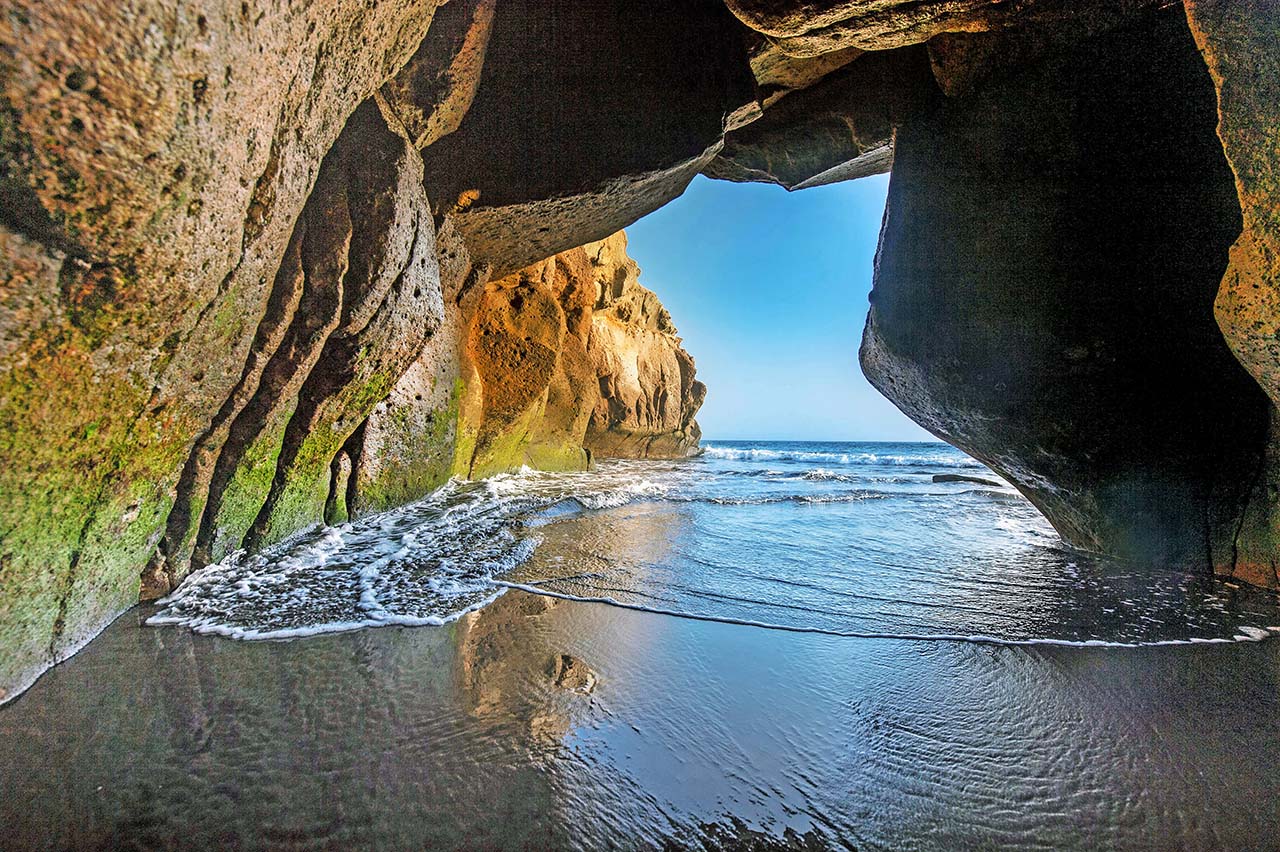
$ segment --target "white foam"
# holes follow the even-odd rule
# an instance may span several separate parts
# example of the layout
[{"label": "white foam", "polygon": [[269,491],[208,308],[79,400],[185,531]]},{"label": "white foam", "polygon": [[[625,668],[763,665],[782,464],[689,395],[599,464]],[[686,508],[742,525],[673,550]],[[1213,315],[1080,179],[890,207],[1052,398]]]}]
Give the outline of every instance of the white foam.
[{"label": "white foam", "polygon": [[[1147,637],[1213,633],[1217,636],[1148,641],[1107,641],[1103,639],[1001,638],[1008,631],[1054,632],[1057,628],[1027,627],[1003,617],[938,621],[898,621],[873,612],[867,625],[887,628],[884,632],[841,631],[859,613],[830,609],[837,619],[802,616],[791,626],[751,620],[771,602],[743,597],[730,567],[707,594],[733,603],[722,615],[699,615],[700,602],[688,603],[678,575],[654,577],[673,609],[657,609],[608,598],[578,597],[549,590],[510,572],[529,561],[540,545],[539,534],[558,539],[573,529],[547,527],[640,501],[735,505],[856,503],[869,500],[929,498],[927,522],[950,521],[943,502],[957,496],[910,489],[857,490],[828,483],[867,478],[829,461],[786,474],[773,468],[748,475],[730,465],[681,462],[606,462],[590,473],[546,473],[525,469],[479,482],[452,481],[413,505],[332,528],[312,529],[257,556],[238,553],[194,573],[166,599],[148,624],[185,625],[197,632],[243,639],[288,639],[391,625],[414,626],[442,625],[482,606],[507,588],[676,616],[781,630],[863,638],[1091,647],[1125,647],[1212,642],[1260,641],[1280,629],[1235,626],[1236,618],[1200,617],[1218,601],[1197,602],[1203,608],[1187,620],[1158,621],[1125,598],[1124,611],[1094,601],[1089,612],[1126,620],[1121,634],[1102,624],[1102,636]],[[1029,504],[976,508],[981,534],[1043,550],[1058,540]],[[609,575],[608,586],[644,597],[645,577],[623,573]],[[802,510],[820,534],[826,522],[844,522],[846,510]],[[721,521],[731,510],[682,507],[669,509],[696,519]],[[1062,580],[1085,589],[1089,573],[1068,562]],[[579,566],[576,555],[550,554],[570,572],[596,566],[595,556]],[[913,592],[894,604],[918,607],[940,606]],[[758,448],[750,453],[783,455],[783,451]],[[851,597],[837,585],[829,594]],[[804,610],[783,600],[776,605]],[[768,512],[752,513],[753,523]],[[785,524],[785,512],[772,516]]]},{"label": "white foam", "polygon": [[261,628],[238,626],[223,623],[211,618],[193,619],[158,613],[148,618],[145,623],[154,626],[173,625],[186,627],[199,634],[219,636],[243,641],[290,640],[390,626],[413,627],[442,626],[487,606],[507,591],[500,588],[486,598],[463,608],[441,615],[416,616],[390,613],[359,620],[323,622],[299,627]]},{"label": "white foam", "polygon": [[934,466],[984,469],[985,466],[973,459],[955,452],[936,452],[928,454],[903,454],[864,452],[840,452],[727,447],[710,445],[703,447],[702,452],[705,457],[732,460],[759,460],[808,461],[844,465],[914,466],[919,467]]}]

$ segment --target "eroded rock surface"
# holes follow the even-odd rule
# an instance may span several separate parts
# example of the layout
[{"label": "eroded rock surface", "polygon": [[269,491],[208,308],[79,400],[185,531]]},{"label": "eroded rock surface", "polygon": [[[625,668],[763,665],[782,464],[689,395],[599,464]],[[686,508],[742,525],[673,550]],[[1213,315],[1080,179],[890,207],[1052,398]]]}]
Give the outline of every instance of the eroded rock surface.
[{"label": "eroded rock surface", "polygon": [[605,240],[582,247],[591,264],[596,288],[586,353],[598,388],[584,443],[595,456],[667,458],[688,456],[696,451],[701,433],[694,417],[706,396],[706,386],[695,378],[694,361],[684,349],[671,318],[654,293],[639,284],[639,266],[626,255],[626,236],[622,232]]},{"label": "eroded rock surface", "polygon": [[915,47],[864,54],[804,90],[791,93],[766,109],[761,118],[727,135],[721,152],[702,172],[712,178],[736,181],[775,183],[789,189],[804,188],[886,172],[891,167],[893,129],[936,88],[925,48]]},{"label": "eroded rock surface", "polygon": [[583,469],[593,457],[683,457],[695,452],[700,434],[694,417],[706,393],[666,311],[653,293],[638,283],[639,267],[626,254],[626,236],[621,232],[601,241],[568,251],[487,285],[476,301],[466,338],[463,376],[466,389],[460,415],[459,472],[477,477],[524,464],[540,468]]},{"label": "eroded rock surface", "polygon": [[0,291],[0,455],[0,589],[0,689],[10,693],[74,650],[139,597],[140,576],[162,538],[181,472],[194,444],[242,383],[285,249],[324,159],[355,109],[412,55],[429,27],[435,4],[429,0],[393,0],[373,6],[359,0],[327,0],[301,8],[281,2],[219,2],[198,8],[163,2],[5,3],[0,10],[0,232],[6,249]]},{"label": "eroded rock surface", "polygon": [[755,89],[744,32],[719,0],[659,0],[645,3],[613,2],[557,4],[552,14],[543,0],[501,0],[489,44],[480,89],[459,129],[425,151],[433,203],[439,212],[458,210],[457,225],[475,262],[493,264],[497,275],[506,275],[556,253],[603,238],[679,195],[716,151],[732,114],[754,102]]},{"label": "eroded rock surface", "polygon": [[1216,318],[1233,352],[1272,400],[1272,435],[1267,445],[1267,461],[1253,482],[1248,507],[1236,538],[1230,561],[1219,561],[1218,570],[1253,583],[1280,589],[1277,565],[1280,560],[1280,419],[1274,406],[1280,405],[1280,4],[1270,0],[1247,4],[1196,0],[1187,4],[1188,21],[1217,87],[1219,112],[1218,132],[1234,174],[1244,227],[1232,248],[1215,306]]},{"label": "eroded rock surface", "polygon": [[1205,566],[1229,561],[1243,496],[1256,474],[1267,427],[1269,400],[1230,353],[1213,318],[1213,300],[1241,221],[1231,174],[1216,138],[1213,86],[1178,9],[1138,26],[1124,27],[988,83],[964,98],[946,99],[901,126],[862,354],[863,369],[874,384],[918,422],[992,466],[1034,501],[1070,544],[1146,562]]}]

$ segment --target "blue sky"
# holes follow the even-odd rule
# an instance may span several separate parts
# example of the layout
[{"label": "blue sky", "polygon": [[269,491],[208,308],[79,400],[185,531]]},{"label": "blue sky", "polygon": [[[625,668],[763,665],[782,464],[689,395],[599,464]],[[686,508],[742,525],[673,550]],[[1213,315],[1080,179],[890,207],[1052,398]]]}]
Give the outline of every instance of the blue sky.
[{"label": "blue sky", "polygon": [[889,177],[879,176],[793,192],[772,185],[732,183],[697,177],[682,196],[628,228],[629,254],[641,265],[641,283],[655,291],[667,307],[710,392],[698,418],[707,439],[880,440],[933,440],[867,383],[857,364],[857,351],[867,310],[875,250]]}]

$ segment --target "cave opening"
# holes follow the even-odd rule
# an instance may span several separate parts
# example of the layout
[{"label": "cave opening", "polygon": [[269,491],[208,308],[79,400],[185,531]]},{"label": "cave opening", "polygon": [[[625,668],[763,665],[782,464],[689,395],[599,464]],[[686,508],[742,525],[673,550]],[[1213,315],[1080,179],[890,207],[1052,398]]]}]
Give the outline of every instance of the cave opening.
[{"label": "cave opening", "polygon": [[867,310],[877,242],[888,185],[887,174],[793,192],[767,184],[737,184],[697,177],[680,197],[626,228],[628,253],[640,266],[642,283],[654,290],[667,308],[709,391],[698,415],[704,439],[843,441],[936,441],[867,383],[857,362],[858,345]]},{"label": "cave opening", "polygon": [[[980,81],[948,79],[946,52],[932,55],[945,94],[884,97],[904,112],[894,131],[893,169],[883,220],[866,188],[885,186],[886,177],[840,184],[841,177],[877,170],[864,150],[846,167],[804,161],[817,150],[811,128],[789,140],[767,125],[733,136],[708,176],[736,181],[762,181],[787,187],[714,188],[699,177],[681,198],[631,226],[633,251],[669,300],[693,352],[713,339],[703,370],[712,391],[703,419],[708,437],[779,435],[778,426],[755,426],[749,410],[781,414],[802,431],[814,429],[809,412],[826,418],[828,433],[875,434],[881,422],[913,438],[942,437],[1005,476],[1047,516],[1069,545],[1138,562],[1234,573],[1242,540],[1268,540],[1264,490],[1271,403],[1224,339],[1214,305],[1242,219],[1234,177],[1221,146],[1214,86],[1179,9],[1048,52],[1029,66]],[[864,315],[862,297],[873,303],[862,339],[861,369],[850,364]],[[814,193],[843,193],[832,207],[814,197],[812,219],[796,199]],[[790,322],[798,305],[809,305],[811,336]],[[909,88],[911,62],[899,58],[893,84]],[[738,274],[736,292],[715,279]],[[887,409],[874,387],[910,417]],[[820,100],[822,85],[796,99]],[[735,244],[726,232],[731,223],[741,230]],[[847,252],[833,269],[833,248]]]}]

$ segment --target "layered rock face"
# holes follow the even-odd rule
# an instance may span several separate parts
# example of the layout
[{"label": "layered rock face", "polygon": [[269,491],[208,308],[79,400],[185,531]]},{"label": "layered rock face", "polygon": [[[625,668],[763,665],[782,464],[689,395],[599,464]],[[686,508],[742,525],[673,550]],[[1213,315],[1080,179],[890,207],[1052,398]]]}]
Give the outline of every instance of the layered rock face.
[{"label": "layered rock face", "polygon": [[472,478],[526,464],[538,468],[578,469],[587,467],[593,457],[671,458],[691,455],[697,449],[700,432],[693,418],[707,393],[704,384],[695,380],[693,359],[684,351],[669,315],[652,292],[638,284],[639,268],[626,254],[626,237],[620,232],[607,239],[565,252],[488,284],[474,300],[464,352],[463,373],[466,391],[461,410],[462,435],[458,448],[458,471]]},{"label": "layered rock face", "polygon": [[864,353],[865,370],[889,397],[931,430],[995,465],[1042,508],[1070,543],[1144,561],[1174,561],[1273,585],[1280,546],[1280,438],[1273,437],[1278,386],[1280,7],[1272,0],[1020,0],[679,0],[548,4],[531,0],[425,0],[205,3],[6,0],[0,13],[0,473],[0,701],[80,645],[133,601],[165,593],[191,569],[240,547],[261,547],[314,523],[335,522],[416,499],[456,472],[475,476],[521,464],[581,468],[594,455],[683,455],[695,447],[702,388],[664,310],[638,282],[618,230],[675,197],[696,174],[799,188],[894,169]]}]

